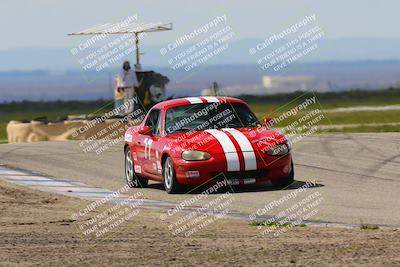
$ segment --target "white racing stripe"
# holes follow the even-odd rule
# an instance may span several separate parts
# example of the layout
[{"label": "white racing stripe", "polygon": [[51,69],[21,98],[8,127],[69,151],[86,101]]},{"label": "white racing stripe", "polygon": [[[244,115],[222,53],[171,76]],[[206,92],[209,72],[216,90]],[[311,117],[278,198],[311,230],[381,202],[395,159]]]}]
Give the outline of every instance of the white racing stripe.
[{"label": "white racing stripe", "polygon": [[245,163],[245,170],[257,170],[257,165],[256,156],[253,148],[252,145],[248,139],[243,133],[238,130],[230,128],[225,128],[221,130],[223,130],[230,133],[235,139],[238,143],[243,154],[244,159]]},{"label": "white racing stripe", "polygon": [[219,102],[220,102],[218,98],[211,96],[203,96],[205,97],[201,97],[204,98],[208,103]]},{"label": "white racing stripe", "polygon": [[193,104],[203,103],[203,101],[198,97],[188,97],[184,99],[188,100],[191,104]]},{"label": "white racing stripe", "polygon": [[226,159],[227,163],[227,171],[240,171],[240,164],[238,154],[234,145],[227,134],[222,131],[217,130],[213,129],[210,129],[205,131],[209,133],[215,137],[221,145],[225,154]]}]

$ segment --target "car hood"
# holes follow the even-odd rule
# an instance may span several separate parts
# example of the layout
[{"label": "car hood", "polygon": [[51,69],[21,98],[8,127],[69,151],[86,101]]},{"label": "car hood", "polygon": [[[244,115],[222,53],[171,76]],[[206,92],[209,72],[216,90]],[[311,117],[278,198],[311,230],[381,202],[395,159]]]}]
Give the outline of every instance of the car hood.
[{"label": "car hood", "polygon": [[284,135],[278,132],[264,127],[258,128],[234,128],[218,129],[169,134],[166,136],[170,141],[170,146],[182,151],[187,150],[193,150],[204,151],[212,154],[219,153],[227,153],[225,148],[234,145],[237,149],[241,149],[243,151],[249,151],[264,150],[264,151],[277,144],[281,144],[286,142]]}]

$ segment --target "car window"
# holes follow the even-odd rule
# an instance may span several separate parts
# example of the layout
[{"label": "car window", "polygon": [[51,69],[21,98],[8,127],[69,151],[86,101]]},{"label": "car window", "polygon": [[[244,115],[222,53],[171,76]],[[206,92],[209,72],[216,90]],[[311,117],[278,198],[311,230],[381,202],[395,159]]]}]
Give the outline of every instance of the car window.
[{"label": "car window", "polygon": [[154,128],[153,135],[155,135],[156,136],[161,134],[161,124],[162,126],[161,112],[158,112],[158,117],[156,125]]},{"label": "car window", "polygon": [[152,134],[154,135],[158,135],[160,134],[161,126],[160,120],[161,122],[160,114],[161,114],[160,110],[156,109],[155,109],[151,111],[145,123],[145,125],[150,127],[152,130]]},{"label": "car window", "polygon": [[167,134],[177,132],[182,132],[221,128],[233,128],[256,127],[260,125],[257,118],[251,110],[246,105],[239,103],[220,103],[216,108],[214,103],[201,103],[199,104],[195,104],[175,107],[167,110],[165,117],[165,130]]}]

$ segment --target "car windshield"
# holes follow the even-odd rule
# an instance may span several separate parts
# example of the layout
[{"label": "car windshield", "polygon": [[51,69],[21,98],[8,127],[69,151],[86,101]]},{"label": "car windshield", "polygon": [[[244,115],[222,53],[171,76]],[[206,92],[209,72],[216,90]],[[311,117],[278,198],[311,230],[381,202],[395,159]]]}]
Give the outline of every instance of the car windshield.
[{"label": "car windshield", "polygon": [[166,133],[184,132],[191,131],[196,131],[209,129],[228,128],[234,128],[257,127],[260,123],[254,114],[246,105],[239,103],[225,103],[217,102],[215,103],[206,103],[187,105],[168,109],[166,113],[165,124]]}]

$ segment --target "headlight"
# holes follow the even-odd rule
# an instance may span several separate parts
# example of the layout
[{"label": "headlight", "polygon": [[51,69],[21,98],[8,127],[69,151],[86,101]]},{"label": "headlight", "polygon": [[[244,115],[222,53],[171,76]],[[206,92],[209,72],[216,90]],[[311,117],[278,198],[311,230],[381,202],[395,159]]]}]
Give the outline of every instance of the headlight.
[{"label": "headlight", "polygon": [[207,160],[211,158],[211,156],[209,153],[200,151],[195,151],[187,150],[189,151],[184,151],[182,154],[182,158],[186,160],[191,161]]},{"label": "headlight", "polygon": [[281,144],[271,147],[267,152],[267,154],[273,156],[279,156],[284,155],[288,153],[289,153],[289,148],[287,144]]}]

